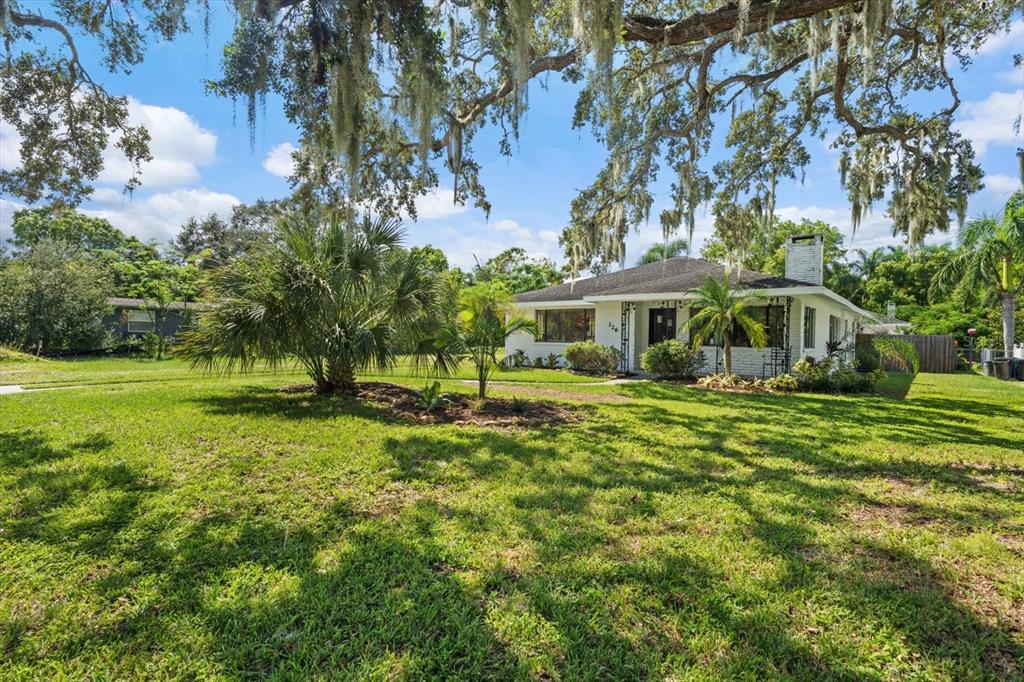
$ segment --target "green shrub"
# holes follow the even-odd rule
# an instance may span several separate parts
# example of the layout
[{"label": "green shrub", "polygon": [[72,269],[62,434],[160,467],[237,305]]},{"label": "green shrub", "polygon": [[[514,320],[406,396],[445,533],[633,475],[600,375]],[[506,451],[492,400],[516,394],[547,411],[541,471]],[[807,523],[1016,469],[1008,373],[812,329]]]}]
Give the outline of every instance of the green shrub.
[{"label": "green shrub", "polygon": [[855,351],[855,364],[858,370],[864,372],[870,372],[880,368],[880,358],[878,352],[871,346],[858,346]]},{"label": "green shrub", "polygon": [[566,348],[564,354],[565,360],[575,369],[583,372],[597,374],[609,374],[618,368],[621,357],[621,353],[615,348],[599,344],[593,341],[585,341],[570,343]]},{"label": "green shrub", "polygon": [[820,391],[827,391],[833,389],[830,377],[832,369],[832,360],[828,358],[816,361],[812,358],[806,358],[795,363],[792,370],[792,374],[797,380],[801,390]]},{"label": "green shrub", "polygon": [[644,370],[659,377],[672,379],[693,377],[705,361],[704,353],[676,340],[666,340],[649,347],[641,356],[641,365]]},{"label": "green shrub", "polygon": [[859,372],[853,364],[826,358],[815,362],[811,357],[795,363],[792,373],[798,384],[799,390],[847,393],[869,392],[886,374],[879,367],[869,372]]},{"label": "green shrub", "polygon": [[517,349],[505,357],[501,364],[502,368],[519,368],[524,366],[524,362],[530,361],[528,357],[523,349]]},{"label": "green shrub", "polygon": [[739,390],[762,391],[767,388],[766,383],[756,379],[749,381],[735,374],[730,374],[721,373],[717,374],[710,374],[698,379],[697,384],[702,387],[719,390]]},{"label": "green shrub", "polygon": [[768,390],[782,392],[791,392],[799,390],[799,383],[796,377],[788,373],[784,373],[770,378],[764,382],[765,386]]},{"label": "green shrub", "polygon": [[431,383],[426,384],[417,397],[416,404],[427,412],[431,412],[444,409],[450,402],[446,395],[441,390],[441,383],[435,380]]},{"label": "green shrub", "polygon": [[554,353],[549,353],[546,357],[544,363],[544,367],[548,369],[558,369],[560,362],[560,356]]}]

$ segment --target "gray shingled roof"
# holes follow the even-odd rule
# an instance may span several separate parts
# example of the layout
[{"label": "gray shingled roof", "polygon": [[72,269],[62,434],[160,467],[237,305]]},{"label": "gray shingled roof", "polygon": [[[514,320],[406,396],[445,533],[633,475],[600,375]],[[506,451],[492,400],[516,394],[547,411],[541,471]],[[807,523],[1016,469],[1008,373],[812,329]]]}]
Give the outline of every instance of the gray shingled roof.
[{"label": "gray shingled roof", "polygon": [[[139,309],[148,309],[149,307],[144,299],[124,297],[107,297],[107,304],[116,308]],[[167,307],[168,310],[184,310],[188,309],[194,311],[205,310],[211,307],[209,304],[202,302],[170,302]]]},{"label": "gray shingled roof", "polygon": [[[585,297],[598,295],[657,294],[682,294],[699,285],[709,276],[720,278],[724,275],[724,266],[706,260],[687,257],[676,257],[611,273],[579,280],[572,284],[566,283],[516,295],[515,300],[520,303],[528,303],[581,300]],[[810,283],[780,277],[754,271],[742,271],[738,280],[747,288],[758,289],[810,286]]]}]

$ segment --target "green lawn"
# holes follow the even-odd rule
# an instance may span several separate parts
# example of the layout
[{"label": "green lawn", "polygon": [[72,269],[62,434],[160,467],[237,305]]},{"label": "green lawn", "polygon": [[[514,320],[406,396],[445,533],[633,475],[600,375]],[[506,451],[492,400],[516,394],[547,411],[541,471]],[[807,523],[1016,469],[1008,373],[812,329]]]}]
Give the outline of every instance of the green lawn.
[{"label": "green lawn", "polygon": [[[160,361],[118,358],[90,358],[77,360],[32,360],[25,362],[7,362],[0,360],[0,385],[16,384],[39,387],[48,386],[105,384],[144,381],[193,381],[203,378],[202,373],[191,370],[188,362],[179,359],[171,358]],[[603,381],[604,377],[593,377],[564,371],[528,368],[500,369],[493,374],[492,381],[507,381],[537,383],[594,383]],[[416,379],[420,385],[427,380],[415,371],[411,361],[403,358],[394,369],[361,374],[360,378],[401,378]],[[261,367],[255,374],[272,374],[298,382],[305,381],[300,368],[296,366],[286,366],[272,371]],[[452,378],[470,380],[476,376],[472,365],[465,363]]]},{"label": "green lawn", "polygon": [[[969,375],[892,377],[883,396],[786,396],[719,393],[669,385],[563,386],[561,397],[590,404],[585,423],[528,432],[394,423],[369,405],[274,390],[302,377],[268,374],[223,379],[185,374],[181,365],[160,363],[143,371],[168,373],[165,381],[106,383],[124,377],[125,361],[96,361],[32,371],[37,380],[98,385],[0,396],[0,679],[162,678],[579,679],[700,679],[788,677],[802,679],[1011,679],[1024,674],[1024,386]],[[473,391],[452,380],[448,390]]]}]

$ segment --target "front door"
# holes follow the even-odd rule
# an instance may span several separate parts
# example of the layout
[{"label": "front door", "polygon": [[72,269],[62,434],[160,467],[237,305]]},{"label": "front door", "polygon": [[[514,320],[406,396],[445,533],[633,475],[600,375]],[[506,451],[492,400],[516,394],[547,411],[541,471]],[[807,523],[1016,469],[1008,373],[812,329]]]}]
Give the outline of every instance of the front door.
[{"label": "front door", "polygon": [[648,345],[652,345],[667,339],[676,339],[676,308],[652,308],[649,312],[649,326]]}]

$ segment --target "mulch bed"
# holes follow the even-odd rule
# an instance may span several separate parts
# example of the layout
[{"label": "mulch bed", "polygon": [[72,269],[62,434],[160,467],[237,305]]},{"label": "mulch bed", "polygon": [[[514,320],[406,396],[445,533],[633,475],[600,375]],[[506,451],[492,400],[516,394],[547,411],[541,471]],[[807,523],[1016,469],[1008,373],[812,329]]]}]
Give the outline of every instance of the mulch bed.
[{"label": "mulch bed", "polygon": [[[457,393],[447,393],[448,402],[443,409],[427,412],[417,402],[419,391],[405,386],[382,382],[359,382],[357,386],[359,399],[382,407],[390,416],[406,421],[424,424],[444,424],[467,425],[504,428],[536,428],[582,421],[584,410],[580,407],[546,401],[492,397],[488,398],[481,404],[475,397]],[[284,387],[285,392],[305,392],[314,390],[311,385]]]}]

